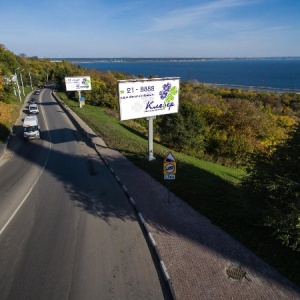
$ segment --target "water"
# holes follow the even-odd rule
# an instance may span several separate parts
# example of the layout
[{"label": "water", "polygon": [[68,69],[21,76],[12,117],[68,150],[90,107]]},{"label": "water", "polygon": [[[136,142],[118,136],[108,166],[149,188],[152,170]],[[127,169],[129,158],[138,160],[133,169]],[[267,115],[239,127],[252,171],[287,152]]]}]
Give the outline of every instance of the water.
[{"label": "water", "polygon": [[203,83],[207,83],[215,85],[220,85],[244,88],[251,88],[264,90],[276,90],[300,92],[300,58],[291,58],[287,59],[244,59],[222,60],[188,61],[106,61],[72,62],[85,68],[90,68],[105,71],[110,70],[130,74],[137,76],[142,75],[147,79],[150,75],[161,77],[180,77],[180,81],[196,80]]}]

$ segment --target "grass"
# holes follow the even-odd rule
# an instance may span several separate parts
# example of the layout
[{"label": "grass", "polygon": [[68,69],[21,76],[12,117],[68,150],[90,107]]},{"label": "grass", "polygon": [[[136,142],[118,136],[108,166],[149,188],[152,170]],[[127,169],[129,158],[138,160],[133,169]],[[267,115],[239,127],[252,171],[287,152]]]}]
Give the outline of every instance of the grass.
[{"label": "grass", "polygon": [[[20,110],[23,104],[19,99],[18,95],[13,95],[12,98],[9,103],[7,103],[0,101],[0,144],[4,144],[7,140],[8,136],[12,129],[19,115]],[[22,95],[22,102],[26,98]]]},{"label": "grass", "polygon": [[215,163],[199,159],[173,151],[158,143],[154,143],[154,155],[157,159],[149,162],[145,158],[148,150],[147,129],[143,128],[134,121],[118,121],[118,115],[102,108],[87,105],[80,109],[77,102],[66,99],[64,95],[60,94],[61,99],[87,123],[105,142],[108,146],[118,150],[139,167],[147,172],[160,183],[169,186],[167,181],[163,179],[163,160],[170,150],[177,161],[176,179],[170,185],[171,191],[200,213],[204,215],[214,223],[251,250],[295,283],[300,286],[300,275],[299,270],[300,264],[299,253],[293,251],[274,239],[269,231],[260,225],[259,215],[261,211],[243,193],[239,185],[242,178],[245,174],[243,170],[225,167]]}]

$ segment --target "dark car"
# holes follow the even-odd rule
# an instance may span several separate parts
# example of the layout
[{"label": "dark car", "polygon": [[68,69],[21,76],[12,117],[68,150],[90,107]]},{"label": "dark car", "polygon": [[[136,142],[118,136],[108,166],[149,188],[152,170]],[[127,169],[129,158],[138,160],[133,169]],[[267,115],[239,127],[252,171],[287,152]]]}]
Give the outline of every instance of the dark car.
[{"label": "dark car", "polygon": [[35,98],[31,98],[29,101],[30,104],[36,104],[37,103],[37,99]]}]

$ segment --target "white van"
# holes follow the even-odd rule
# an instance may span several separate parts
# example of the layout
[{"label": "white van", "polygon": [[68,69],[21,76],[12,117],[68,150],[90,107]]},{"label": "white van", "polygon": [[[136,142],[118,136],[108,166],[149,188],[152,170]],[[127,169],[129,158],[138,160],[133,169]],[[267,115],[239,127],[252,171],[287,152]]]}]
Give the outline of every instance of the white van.
[{"label": "white van", "polygon": [[40,128],[38,119],[36,115],[28,115],[30,116],[26,116],[23,123],[23,135],[25,140],[34,139],[39,139],[40,137]]},{"label": "white van", "polygon": [[29,113],[32,114],[38,114],[39,112],[39,110],[37,104],[30,104],[29,107]]}]

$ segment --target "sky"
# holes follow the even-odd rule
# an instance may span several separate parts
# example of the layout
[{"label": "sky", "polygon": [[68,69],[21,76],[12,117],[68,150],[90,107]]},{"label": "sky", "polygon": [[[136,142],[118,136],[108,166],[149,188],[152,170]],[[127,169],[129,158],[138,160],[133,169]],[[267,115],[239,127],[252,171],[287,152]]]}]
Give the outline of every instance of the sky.
[{"label": "sky", "polygon": [[17,55],[22,54],[44,58],[119,58],[124,57],[137,58],[178,57],[182,58],[263,57],[300,56],[300,0],[146,0],[58,0],[16,0],[6,1],[0,10],[0,43]]}]

